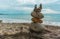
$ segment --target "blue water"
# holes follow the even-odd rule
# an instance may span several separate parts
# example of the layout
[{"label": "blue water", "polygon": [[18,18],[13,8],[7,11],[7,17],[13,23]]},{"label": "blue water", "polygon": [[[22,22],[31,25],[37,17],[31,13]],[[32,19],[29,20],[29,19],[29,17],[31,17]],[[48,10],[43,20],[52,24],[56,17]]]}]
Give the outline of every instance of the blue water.
[{"label": "blue water", "polygon": [[[3,20],[3,22],[21,22],[19,23],[24,22],[31,22],[31,18],[33,18],[29,15],[31,14],[9,14],[7,15],[0,15],[0,20]],[[47,23],[53,24],[60,23],[60,14],[44,14],[44,16],[43,21],[46,22],[45,25],[46,23],[49,24]],[[54,23],[52,23],[52,22],[53,22]]]},{"label": "blue water", "polygon": [[58,22],[60,22],[60,14],[46,14],[43,16],[45,16],[44,20],[47,21]]}]

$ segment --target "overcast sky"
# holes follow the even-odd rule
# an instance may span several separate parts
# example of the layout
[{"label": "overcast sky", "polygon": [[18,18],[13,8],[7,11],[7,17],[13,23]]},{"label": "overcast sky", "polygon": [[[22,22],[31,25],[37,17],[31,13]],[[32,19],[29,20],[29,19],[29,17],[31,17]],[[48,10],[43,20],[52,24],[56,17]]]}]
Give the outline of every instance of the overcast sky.
[{"label": "overcast sky", "polygon": [[33,9],[35,4],[37,4],[39,6],[40,3],[44,4],[43,5],[42,13],[47,14],[45,13],[50,13],[59,14],[60,12],[60,0],[0,0],[0,13],[5,13],[3,14],[7,13],[8,14],[12,14],[17,13],[17,14],[21,13],[25,14],[23,13],[28,14],[26,13],[30,14],[28,13],[32,12]]}]

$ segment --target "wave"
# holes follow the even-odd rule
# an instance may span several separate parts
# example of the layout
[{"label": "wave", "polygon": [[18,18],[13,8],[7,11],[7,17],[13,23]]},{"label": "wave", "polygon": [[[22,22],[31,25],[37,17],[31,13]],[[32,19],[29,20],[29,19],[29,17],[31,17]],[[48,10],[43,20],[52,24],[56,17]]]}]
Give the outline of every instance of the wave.
[{"label": "wave", "polygon": [[54,22],[48,21],[44,21],[43,24],[48,25],[60,26],[60,22]]},{"label": "wave", "polygon": [[6,20],[6,19],[1,22],[3,23],[30,23],[31,21],[19,19],[10,19]]},{"label": "wave", "polygon": [[[26,20],[18,19],[20,20],[16,19],[14,19],[6,20],[6,19],[1,22],[3,23],[31,23],[31,20]],[[50,25],[60,26],[60,22],[55,22],[47,21],[42,21],[44,22],[41,24]]]}]

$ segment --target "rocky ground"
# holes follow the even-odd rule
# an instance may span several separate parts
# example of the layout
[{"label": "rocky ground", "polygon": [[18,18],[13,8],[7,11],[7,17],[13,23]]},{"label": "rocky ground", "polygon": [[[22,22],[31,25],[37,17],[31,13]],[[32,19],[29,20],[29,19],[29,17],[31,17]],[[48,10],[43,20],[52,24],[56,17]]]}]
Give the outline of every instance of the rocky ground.
[{"label": "rocky ground", "polygon": [[[32,35],[32,34],[29,34],[29,28],[30,24],[26,23],[0,23],[0,39],[27,39],[32,38],[30,39],[35,39],[35,37],[34,38],[29,36]],[[60,27],[56,26],[49,25],[45,25],[45,27],[51,30],[53,32],[47,33],[49,32],[43,32],[43,34],[41,35],[35,35],[37,36],[39,36],[44,39],[60,39]],[[36,39],[38,39],[37,37]],[[34,35],[36,34],[33,34]]]}]

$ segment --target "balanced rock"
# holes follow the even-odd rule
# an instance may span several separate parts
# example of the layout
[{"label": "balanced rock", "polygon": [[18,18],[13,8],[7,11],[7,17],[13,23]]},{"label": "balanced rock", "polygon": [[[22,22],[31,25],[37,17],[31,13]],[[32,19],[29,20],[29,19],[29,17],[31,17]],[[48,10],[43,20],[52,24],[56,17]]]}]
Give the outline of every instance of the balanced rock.
[{"label": "balanced rock", "polygon": [[39,23],[31,23],[31,24],[30,28],[35,31],[38,32],[43,30],[44,29],[44,25],[43,25]]},{"label": "balanced rock", "polygon": [[37,5],[35,5],[35,7],[32,13],[31,14],[32,17],[39,18],[41,19],[45,16],[41,13],[42,5],[41,3],[40,5],[37,9]]},{"label": "balanced rock", "polygon": [[42,7],[41,3],[38,9],[36,4],[34,10],[31,14],[32,18],[33,16],[32,20],[33,22],[31,24],[30,29],[34,31],[40,31],[44,29],[43,25],[40,23],[44,22],[41,20],[44,16],[41,12],[40,14]]},{"label": "balanced rock", "polygon": [[43,14],[38,12],[39,13],[33,12],[31,13],[32,17],[33,17],[41,19],[44,17]]},{"label": "balanced rock", "polygon": [[43,21],[41,19],[37,18],[32,18],[32,21],[35,23],[43,23]]}]

